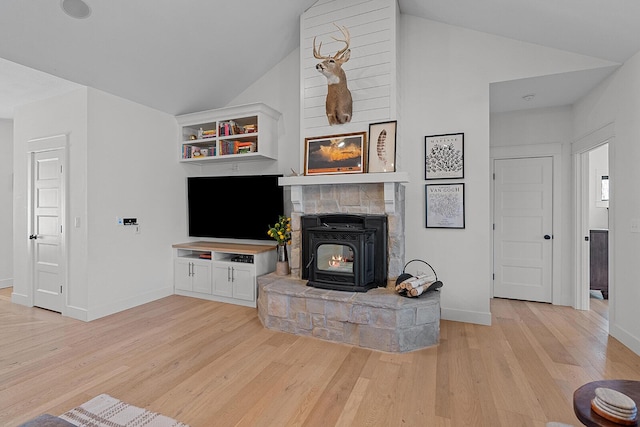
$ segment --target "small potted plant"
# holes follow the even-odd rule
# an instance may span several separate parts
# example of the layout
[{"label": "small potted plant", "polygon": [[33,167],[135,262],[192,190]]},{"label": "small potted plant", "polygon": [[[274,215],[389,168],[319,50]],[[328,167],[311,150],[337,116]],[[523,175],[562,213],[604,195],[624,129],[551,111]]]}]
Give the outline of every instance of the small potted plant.
[{"label": "small potted plant", "polygon": [[277,244],[277,257],[276,274],[281,275],[289,275],[289,265],[286,245],[291,244],[291,218],[281,215],[280,214],[278,222],[271,226],[270,224],[267,234],[276,240]]}]

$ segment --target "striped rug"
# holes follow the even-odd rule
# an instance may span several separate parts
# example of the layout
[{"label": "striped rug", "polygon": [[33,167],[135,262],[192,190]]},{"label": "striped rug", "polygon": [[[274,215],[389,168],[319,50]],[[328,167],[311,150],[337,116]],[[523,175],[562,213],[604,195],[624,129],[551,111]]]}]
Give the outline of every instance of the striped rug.
[{"label": "striped rug", "polygon": [[189,427],[188,425],[175,420],[166,416],[133,406],[112,397],[106,394],[102,394],[81,405],[66,412],[59,417],[79,427]]}]

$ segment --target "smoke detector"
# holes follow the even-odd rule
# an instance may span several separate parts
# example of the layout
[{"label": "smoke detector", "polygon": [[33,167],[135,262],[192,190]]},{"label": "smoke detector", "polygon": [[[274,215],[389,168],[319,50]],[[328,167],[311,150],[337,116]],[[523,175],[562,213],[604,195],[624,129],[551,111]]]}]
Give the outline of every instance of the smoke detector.
[{"label": "smoke detector", "polygon": [[89,17],[91,14],[91,8],[87,3],[82,0],[61,0],[60,4],[63,11],[69,16],[76,19],[83,19]]}]

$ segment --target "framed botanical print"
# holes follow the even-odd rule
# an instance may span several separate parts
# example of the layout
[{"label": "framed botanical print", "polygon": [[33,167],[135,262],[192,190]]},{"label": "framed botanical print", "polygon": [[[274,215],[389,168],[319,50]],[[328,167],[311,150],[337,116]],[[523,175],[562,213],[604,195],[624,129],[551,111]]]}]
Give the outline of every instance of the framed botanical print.
[{"label": "framed botanical print", "polygon": [[464,178],[464,133],[455,133],[453,134],[434,135],[425,137],[425,180],[436,179]]}]

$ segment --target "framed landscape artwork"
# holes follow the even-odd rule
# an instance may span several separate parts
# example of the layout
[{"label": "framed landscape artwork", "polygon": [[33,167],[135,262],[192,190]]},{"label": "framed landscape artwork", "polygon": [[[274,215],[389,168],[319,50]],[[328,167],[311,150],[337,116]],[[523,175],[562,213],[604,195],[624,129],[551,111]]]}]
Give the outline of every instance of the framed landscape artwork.
[{"label": "framed landscape artwork", "polygon": [[464,178],[464,133],[455,133],[453,134],[434,135],[425,137],[425,180],[438,179]]},{"label": "framed landscape artwork", "polygon": [[341,174],[350,173],[363,173],[365,170],[366,132],[358,132],[348,134],[317,137],[305,138],[305,175]]},{"label": "framed landscape artwork", "polygon": [[425,185],[426,210],[426,228],[456,228],[461,229],[465,228],[464,190],[465,192],[464,182],[457,184],[429,184]]},{"label": "framed landscape artwork", "polygon": [[395,172],[396,142],[396,135],[397,121],[388,121],[390,122],[375,123],[369,124],[369,143],[367,163],[368,165],[368,172],[372,173],[381,172]]}]

